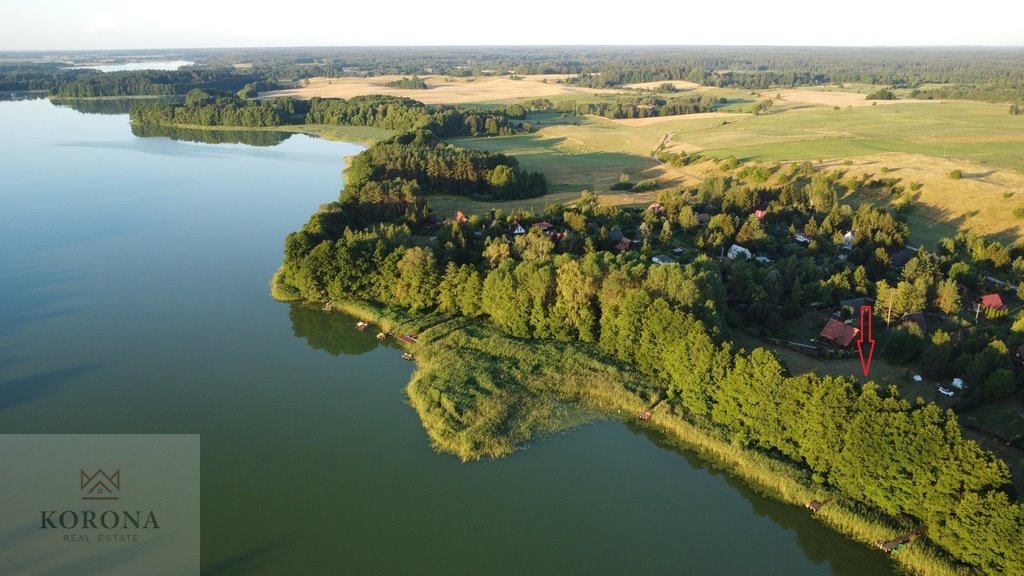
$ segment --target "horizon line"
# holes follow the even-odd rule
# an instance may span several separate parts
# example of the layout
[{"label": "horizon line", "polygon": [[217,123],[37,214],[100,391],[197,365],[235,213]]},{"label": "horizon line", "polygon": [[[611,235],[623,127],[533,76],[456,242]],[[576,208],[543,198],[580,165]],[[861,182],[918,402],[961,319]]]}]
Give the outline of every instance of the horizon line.
[{"label": "horizon line", "polygon": [[982,49],[1003,50],[1024,49],[1024,44],[919,44],[915,45],[853,44],[842,45],[812,44],[587,44],[417,44],[301,45],[235,46],[215,46],[124,48],[0,48],[0,54],[43,53],[124,52],[193,51],[265,50],[356,49],[453,49],[548,48],[632,49],[641,48],[650,49],[685,48],[726,49],[730,48],[763,49],[930,49]]}]

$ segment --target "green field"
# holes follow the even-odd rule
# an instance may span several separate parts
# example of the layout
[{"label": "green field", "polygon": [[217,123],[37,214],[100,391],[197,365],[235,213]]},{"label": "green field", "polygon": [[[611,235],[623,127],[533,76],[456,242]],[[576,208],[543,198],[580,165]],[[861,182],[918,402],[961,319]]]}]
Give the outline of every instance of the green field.
[{"label": "green field", "polygon": [[786,161],[843,158],[887,152],[899,152],[965,160],[991,167],[1024,170],[1024,118],[1008,116],[1006,105],[962,102],[879,105],[835,110],[822,107],[807,110],[772,112],[708,130],[691,122],[667,123],[659,126],[675,132],[674,139],[693,143],[705,149],[705,154],[720,157],[733,155],[742,160]]}]

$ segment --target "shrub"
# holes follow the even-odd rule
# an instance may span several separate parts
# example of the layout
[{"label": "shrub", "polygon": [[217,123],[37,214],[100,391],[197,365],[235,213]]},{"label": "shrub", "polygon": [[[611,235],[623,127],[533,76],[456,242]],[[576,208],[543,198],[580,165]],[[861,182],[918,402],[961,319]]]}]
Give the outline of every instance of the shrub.
[{"label": "shrub", "polygon": [[652,190],[656,189],[658,187],[658,183],[656,179],[646,179],[639,182],[632,186],[631,190],[634,192],[640,192]]},{"label": "shrub", "polygon": [[962,178],[963,175],[961,170],[959,169],[955,169],[949,173],[949,177],[954,180],[958,180]]}]

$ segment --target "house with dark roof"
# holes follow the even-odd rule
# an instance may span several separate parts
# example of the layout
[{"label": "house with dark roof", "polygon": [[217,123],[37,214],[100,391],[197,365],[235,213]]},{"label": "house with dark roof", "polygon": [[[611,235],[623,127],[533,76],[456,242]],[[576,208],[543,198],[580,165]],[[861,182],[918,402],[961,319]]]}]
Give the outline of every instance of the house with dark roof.
[{"label": "house with dark roof", "polygon": [[830,318],[818,336],[820,340],[836,347],[846,349],[851,347],[855,341],[859,333],[859,329],[855,328],[851,325],[839,321],[833,318]]},{"label": "house with dark roof", "polygon": [[920,330],[921,335],[927,333],[927,325],[924,314],[923,312],[919,311],[918,312],[906,313],[900,318],[899,323],[900,326],[912,324],[916,325]]}]

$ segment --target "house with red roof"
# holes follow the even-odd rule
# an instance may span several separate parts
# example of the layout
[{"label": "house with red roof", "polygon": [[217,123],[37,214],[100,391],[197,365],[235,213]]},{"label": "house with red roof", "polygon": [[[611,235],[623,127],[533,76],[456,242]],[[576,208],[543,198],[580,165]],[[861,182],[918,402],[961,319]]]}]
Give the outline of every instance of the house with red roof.
[{"label": "house with red roof", "polygon": [[1007,308],[1001,297],[998,293],[993,293],[991,294],[983,295],[976,301],[982,308],[998,312]]},{"label": "house with red roof", "polygon": [[853,327],[853,326],[837,320],[831,317],[825,326],[822,330],[819,335],[820,340],[837,347],[845,349],[850,348],[855,341],[859,333],[859,329]]}]

